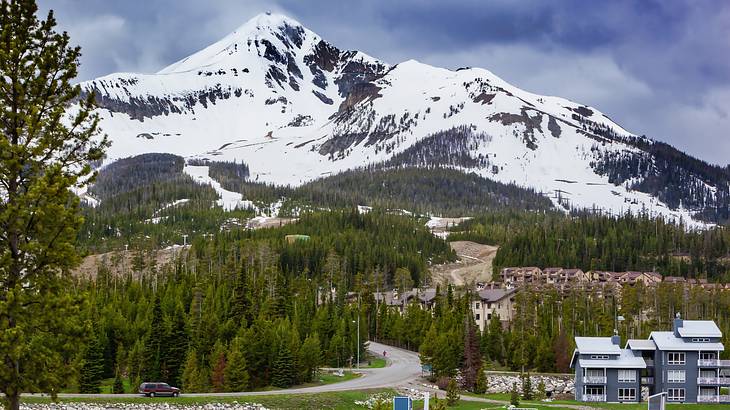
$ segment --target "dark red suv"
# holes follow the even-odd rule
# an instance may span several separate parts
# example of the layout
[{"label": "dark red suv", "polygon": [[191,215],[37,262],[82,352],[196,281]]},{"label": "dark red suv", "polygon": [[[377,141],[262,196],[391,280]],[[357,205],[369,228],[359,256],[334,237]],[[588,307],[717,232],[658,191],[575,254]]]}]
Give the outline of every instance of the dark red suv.
[{"label": "dark red suv", "polygon": [[170,386],[166,383],[153,383],[148,382],[142,383],[139,387],[139,393],[148,397],[163,396],[170,396],[175,397],[179,396],[180,392],[178,388]]}]

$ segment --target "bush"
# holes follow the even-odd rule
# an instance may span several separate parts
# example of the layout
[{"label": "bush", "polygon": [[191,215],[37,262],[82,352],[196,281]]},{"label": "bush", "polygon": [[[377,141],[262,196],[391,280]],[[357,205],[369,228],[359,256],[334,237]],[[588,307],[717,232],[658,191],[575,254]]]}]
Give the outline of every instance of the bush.
[{"label": "bush", "polygon": [[458,387],[455,379],[452,378],[448,383],[447,390],[447,394],[446,399],[448,406],[453,406],[457,404],[460,400],[460,396],[458,391]]},{"label": "bush", "polygon": [[488,384],[484,367],[482,366],[479,370],[477,375],[474,389],[474,393],[481,394],[487,393]]}]

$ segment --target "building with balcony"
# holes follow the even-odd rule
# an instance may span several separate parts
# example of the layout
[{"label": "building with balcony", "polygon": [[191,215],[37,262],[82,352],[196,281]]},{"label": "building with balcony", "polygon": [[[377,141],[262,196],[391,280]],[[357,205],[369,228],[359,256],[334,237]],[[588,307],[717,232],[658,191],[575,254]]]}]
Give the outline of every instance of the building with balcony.
[{"label": "building with balcony", "polygon": [[639,402],[641,398],[641,372],[646,369],[646,364],[643,358],[630,349],[621,349],[620,344],[620,338],[617,334],[611,337],[575,337],[576,349],[571,360],[571,368],[575,368],[575,397],[577,401],[594,402]]},{"label": "building with balcony", "polygon": [[635,402],[655,393],[667,393],[667,402],[684,403],[730,403],[730,360],[719,359],[724,347],[721,342],[722,333],[713,321],[683,320],[678,314],[673,323],[672,331],[653,331],[647,339],[630,339],[622,350],[619,346],[619,337],[575,337],[576,347],[571,364],[575,371],[576,400],[582,401]]}]

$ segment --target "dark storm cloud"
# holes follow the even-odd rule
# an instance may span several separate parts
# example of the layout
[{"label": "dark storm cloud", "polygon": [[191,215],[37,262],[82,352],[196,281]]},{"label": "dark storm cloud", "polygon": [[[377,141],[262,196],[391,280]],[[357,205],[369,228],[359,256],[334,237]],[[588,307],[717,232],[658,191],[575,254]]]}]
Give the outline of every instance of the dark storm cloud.
[{"label": "dark storm cloud", "polygon": [[392,63],[412,58],[443,67],[477,66],[487,68],[514,84],[533,92],[558,95],[597,107],[631,131],[667,141],[706,160],[723,164],[730,162],[730,115],[730,3],[706,0],[520,1],[503,0],[483,1],[372,0],[360,2],[336,0],[301,1],[221,0],[40,0],[41,9],[55,8],[60,23],[84,49],[81,72],[83,80],[118,71],[154,72],[224,36],[261,11],[271,10],[289,15],[341,48],[357,49]]}]

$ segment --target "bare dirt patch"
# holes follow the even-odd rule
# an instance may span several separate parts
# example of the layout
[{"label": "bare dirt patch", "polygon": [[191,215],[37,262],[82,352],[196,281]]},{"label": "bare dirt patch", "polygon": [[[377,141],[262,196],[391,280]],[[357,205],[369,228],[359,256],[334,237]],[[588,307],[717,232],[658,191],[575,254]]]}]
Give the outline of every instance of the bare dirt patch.
[{"label": "bare dirt patch", "polygon": [[456,262],[431,266],[431,272],[434,283],[440,283],[444,284],[449,283],[460,286],[470,283],[491,281],[492,275],[492,263],[499,246],[485,245],[469,241],[455,241],[450,243],[451,248],[456,252],[458,259]]},{"label": "bare dirt patch", "polygon": [[[173,262],[176,258],[189,249],[190,245],[184,246],[178,245],[158,250],[148,251],[138,251],[134,250],[122,251],[114,251],[101,254],[97,254],[86,256],[78,267],[73,272],[74,275],[81,276],[93,279],[97,275],[99,268],[106,267],[113,276],[126,276],[127,273],[138,274],[148,271],[154,267],[159,270],[160,268]],[[139,268],[143,268],[141,272],[136,272]]]}]

